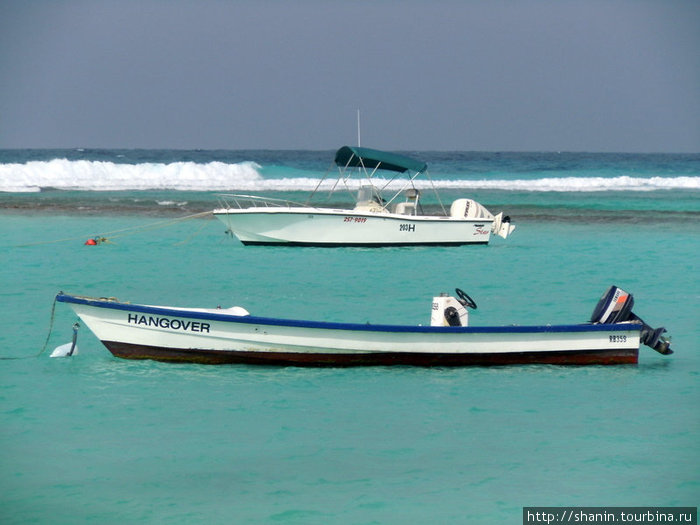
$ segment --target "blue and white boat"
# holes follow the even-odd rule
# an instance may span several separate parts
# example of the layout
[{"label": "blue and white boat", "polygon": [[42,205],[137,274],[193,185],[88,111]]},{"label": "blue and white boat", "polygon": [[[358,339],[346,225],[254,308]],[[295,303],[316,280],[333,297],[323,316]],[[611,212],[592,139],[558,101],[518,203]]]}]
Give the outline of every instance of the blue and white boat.
[{"label": "blue and white boat", "polygon": [[133,304],[110,298],[95,298],[58,293],[56,301],[68,304],[113,355],[123,358],[220,364],[227,363],[316,366],[394,365],[445,366],[531,364],[587,365],[592,364],[637,364],[639,345],[643,343],[663,354],[672,354],[664,328],[653,329],[632,313],[633,297],[617,287],[611,287],[599,301],[589,323],[560,325],[472,327],[468,325],[467,307],[476,308],[476,303],[466,294],[457,288],[457,298],[443,294],[433,300],[430,326],[367,324],[282,319],[250,315],[244,308],[187,308]]}]

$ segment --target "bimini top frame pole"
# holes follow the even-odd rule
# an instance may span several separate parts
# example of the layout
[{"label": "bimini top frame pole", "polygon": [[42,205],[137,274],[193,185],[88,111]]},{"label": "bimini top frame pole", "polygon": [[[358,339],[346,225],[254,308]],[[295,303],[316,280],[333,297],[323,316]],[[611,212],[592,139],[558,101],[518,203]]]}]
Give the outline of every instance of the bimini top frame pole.
[{"label": "bimini top frame pole", "polygon": [[[331,189],[331,195],[342,180],[347,190],[347,181],[349,177],[345,175],[348,169],[355,167],[363,171],[366,178],[371,182],[377,171],[382,170],[400,173],[413,172],[401,189],[389,200],[387,204],[394,201],[403,191],[413,184],[418,175],[425,173],[435,194],[444,214],[448,215],[432,180],[427,172],[427,163],[399,154],[357,146],[342,146],[335,154],[334,162],[340,170],[340,175]],[[313,190],[306,203],[308,203],[318,190],[328,174],[327,172]],[[390,183],[396,179],[395,174],[379,191],[385,190]]]}]

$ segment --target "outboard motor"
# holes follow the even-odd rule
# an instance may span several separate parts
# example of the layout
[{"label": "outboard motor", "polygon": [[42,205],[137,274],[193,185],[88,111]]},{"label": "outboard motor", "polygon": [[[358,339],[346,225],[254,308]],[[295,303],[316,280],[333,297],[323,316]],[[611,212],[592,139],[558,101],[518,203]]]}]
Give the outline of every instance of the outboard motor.
[{"label": "outboard motor", "polygon": [[479,219],[492,220],[491,232],[505,239],[516,227],[511,224],[511,220],[509,216],[504,217],[502,211],[494,216],[489,210],[479,203],[471,199],[466,199],[462,198],[454,201],[451,206],[450,211],[450,216],[454,218]]},{"label": "outboard motor", "polygon": [[497,235],[505,239],[510,235],[516,226],[511,224],[511,220],[509,216],[503,216],[503,212],[501,212],[494,216],[494,220],[492,228],[492,232]]},{"label": "outboard motor", "polygon": [[654,329],[632,312],[634,301],[633,296],[620,288],[612,285],[603,295],[592,313],[590,322],[596,324],[612,324],[624,322],[636,322],[641,324],[642,328],[639,341],[664,355],[668,355],[674,352],[670,349],[670,339],[663,336],[666,331],[664,327]]},{"label": "outboard motor", "polygon": [[467,307],[476,309],[476,303],[458,287],[455,291],[459,299],[449,296],[445,293],[441,293],[439,297],[433,297],[431,317],[431,326],[451,326],[455,327],[464,326],[468,326],[468,316]]}]

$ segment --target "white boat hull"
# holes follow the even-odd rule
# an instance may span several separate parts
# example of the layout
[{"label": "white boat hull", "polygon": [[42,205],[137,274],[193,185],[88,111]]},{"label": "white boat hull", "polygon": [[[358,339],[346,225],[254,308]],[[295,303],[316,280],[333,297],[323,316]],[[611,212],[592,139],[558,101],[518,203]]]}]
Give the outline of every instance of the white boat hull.
[{"label": "white boat hull", "polygon": [[457,245],[470,244],[488,244],[494,220],[485,218],[473,219],[462,219],[446,216],[421,216],[336,209],[283,207],[277,208],[253,208],[240,209],[226,208],[214,210],[213,214],[245,245],[347,246]]},{"label": "white boat hull", "polygon": [[410,365],[433,366],[530,364],[620,364],[637,363],[641,325],[635,322],[546,326],[454,327],[351,324],[288,320],[236,315],[215,309],[190,309],[139,305],[59,294],[56,300],[70,304],[80,318],[114,355],[123,358],[210,363],[236,363],[325,366],[376,365]]}]

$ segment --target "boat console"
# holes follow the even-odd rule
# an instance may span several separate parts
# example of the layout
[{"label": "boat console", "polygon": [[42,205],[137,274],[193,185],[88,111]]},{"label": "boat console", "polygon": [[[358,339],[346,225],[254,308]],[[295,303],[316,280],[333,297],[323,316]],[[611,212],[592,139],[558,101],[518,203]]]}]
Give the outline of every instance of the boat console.
[{"label": "boat console", "polygon": [[431,315],[431,326],[444,326],[463,327],[468,326],[468,313],[467,308],[477,309],[477,306],[473,299],[460,289],[456,287],[455,292],[458,298],[450,296],[446,293],[441,293],[440,296],[433,298]]},{"label": "boat console", "polygon": [[384,200],[374,186],[370,185],[361,185],[358,191],[356,204],[353,211],[380,213],[388,213],[384,205]]}]

